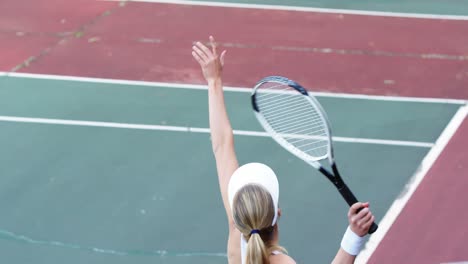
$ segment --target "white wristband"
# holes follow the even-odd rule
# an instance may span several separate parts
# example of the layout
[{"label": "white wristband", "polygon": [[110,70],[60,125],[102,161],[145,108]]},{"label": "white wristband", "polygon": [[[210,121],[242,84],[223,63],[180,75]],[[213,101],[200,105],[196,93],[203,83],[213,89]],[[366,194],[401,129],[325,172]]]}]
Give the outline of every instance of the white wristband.
[{"label": "white wristband", "polygon": [[366,239],[357,235],[353,232],[349,226],[348,227],[345,233],[341,242],[341,248],[349,254],[354,256],[358,255]]}]

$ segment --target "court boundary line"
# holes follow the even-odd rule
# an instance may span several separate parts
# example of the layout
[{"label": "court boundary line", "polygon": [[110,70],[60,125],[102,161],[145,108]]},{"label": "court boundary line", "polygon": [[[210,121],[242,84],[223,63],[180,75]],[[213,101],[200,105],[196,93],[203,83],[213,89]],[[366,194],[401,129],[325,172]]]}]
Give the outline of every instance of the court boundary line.
[{"label": "court boundary line", "polygon": [[370,258],[381,242],[412,196],[422,181],[444,150],[446,146],[468,115],[468,104],[461,106],[440,135],[435,144],[422,161],[415,173],[407,183],[403,189],[403,191],[394,201],[379,224],[379,230],[370,237],[361,253],[356,257],[356,263],[367,263]]},{"label": "court boundary line", "polygon": [[[84,77],[64,75],[56,75],[12,72],[0,72],[0,77],[8,77],[23,78],[40,79],[66,81],[86,82],[110,84],[139,86],[183,89],[204,90],[208,89],[207,85],[158,82],[140,81],[106,78]],[[358,94],[338,93],[326,92],[311,92],[312,95],[322,97],[354,99],[402,102],[429,103],[436,103],[451,104],[464,105],[468,103],[468,100],[456,99],[413,97],[374,95]],[[252,87],[240,87],[224,86],[224,90],[230,92],[237,92],[252,93]]]},{"label": "court boundary line", "polygon": [[[200,6],[217,7],[232,8],[253,9],[274,10],[285,11],[308,12],[326,13],[335,14],[358,15],[389,17],[409,18],[426,19],[460,20],[468,20],[468,16],[460,15],[425,14],[421,13],[409,13],[396,12],[374,11],[370,11],[350,9],[340,9],[324,8],[278,5],[256,4],[230,3],[224,2],[195,1],[183,0],[125,0],[125,2],[134,2],[157,3],[164,4],[185,5]],[[97,1],[120,2],[123,0],[99,0]]]},{"label": "court boundary line", "polygon": [[[0,116],[0,121],[6,122],[29,123],[41,124],[60,125],[94,127],[107,128],[118,128],[140,130],[148,130],[182,132],[202,133],[209,134],[211,129],[207,128],[177,126],[157,125],[139,124],[129,123],[107,122],[95,121],[75,120],[63,119],[41,118],[10,116]],[[333,137],[333,140],[337,142],[353,143],[372,144],[382,145],[399,146],[403,147],[406,146],[413,147],[432,148],[435,144],[428,142],[422,142],[380,139],[341,137]],[[233,130],[234,135],[261,137],[271,137],[267,132],[257,131]]]}]

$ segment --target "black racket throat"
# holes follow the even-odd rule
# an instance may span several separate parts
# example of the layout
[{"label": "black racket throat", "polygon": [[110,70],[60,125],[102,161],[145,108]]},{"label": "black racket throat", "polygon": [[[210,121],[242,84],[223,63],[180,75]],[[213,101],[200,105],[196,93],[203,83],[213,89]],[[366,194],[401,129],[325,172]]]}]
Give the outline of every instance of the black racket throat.
[{"label": "black racket throat", "polygon": [[335,186],[343,197],[349,206],[351,206],[359,201],[357,199],[342,179],[340,174],[334,161],[331,165],[331,166],[333,173],[333,174],[324,168],[325,167],[320,167],[319,170],[322,174],[326,176]]},{"label": "black racket throat", "polygon": [[332,163],[331,166],[333,173],[333,174],[326,169],[322,166],[319,169],[320,172],[324,175],[339,189],[345,184],[341,177],[341,176],[337,168],[335,163]]},{"label": "black racket throat", "polygon": [[[350,207],[359,201],[357,199],[352,192],[342,179],[340,174],[334,161],[331,165],[331,166],[333,173],[334,174],[331,173],[323,167],[321,166],[318,170],[330,180],[335,186],[344,199]],[[373,222],[368,232],[370,234],[374,233],[378,228],[378,225],[374,223]],[[357,213],[363,209],[365,207],[363,207],[359,209],[358,208]]]}]

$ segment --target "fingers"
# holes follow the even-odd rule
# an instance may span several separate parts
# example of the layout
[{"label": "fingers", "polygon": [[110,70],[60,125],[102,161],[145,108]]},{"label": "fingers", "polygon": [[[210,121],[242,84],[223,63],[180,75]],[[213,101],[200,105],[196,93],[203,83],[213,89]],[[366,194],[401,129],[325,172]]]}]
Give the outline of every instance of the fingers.
[{"label": "fingers", "polygon": [[[196,42],[198,43],[194,46],[193,47],[193,51],[201,58],[203,62],[207,62],[209,58],[208,57],[207,55],[198,45],[199,42]],[[200,43],[200,45],[204,45],[202,44]]]},{"label": "fingers", "polygon": [[354,215],[359,212],[362,208],[370,206],[368,202],[364,203],[360,202],[356,202],[358,203],[353,204],[350,208],[348,212],[348,217],[352,217],[350,216]]},{"label": "fingers", "polygon": [[211,46],[212,46],[212,52],[215,57],[217,54],[217,44],[214,39],[213,36],[210,36],[209,38]]},{"label": "fingers", "polygon": [[203,60],[197,53],[198,52],[192,51],[192,55],[195,59],[200,65],[204,65],[204,61]]},{"label": "fingers", "polygon": [[[350,221],[353,225],[354,224],[358,226],[361,226],[365,221],[363,223],[362,219],[366,218],[370,213],[369,209],[367,208],[365,208],[360,211],[360,212],[356,214],[351,216]],[[365,219],[367,220],[369,219]]]},{"label": "fingers", "polygon": [[222,66],[224,66],[224,58],[227,51],[225,50],[221,53],[220,57],[220,61]]},{"label": "fingers", "polygon": [[200,42],[197,42],[195,46],[197,48],[201,50],[207,58],[213,58],[213,54],[205,45]]},{"label": "fingers", "polygon": [[[226,50],[222,51],[221,55],[217,55],[217,44],[212,36],[210,36],[208,45],[206,45],[198,41],[193,45],[192,50],[192,55],[197,62],[199,63],[202,68],[205,78],[209,78],[214,77],[218,78],[223,69]],[[211,50],[206,46],[210,45],[211,45]]]},{"label": "fingers", "polygon": [[359,215],[356,215],[357,220],[356,222],[358,226],[364,226],[370,219],[373,215],[372,214],[368,209],[369,208],[364,208],[366,209],[360,210],[362,211],[357,214]]},{"label": "fingers", "polygon": [[366,235],[375,218],[369,208],[369,202],[363,203],[358,202],[358,203],[353,204],[350,208],[348,212],[348,217],[351,229],[355,233],[360,236]]},{"label": "fingers", "polygon": [[374,222],[375,218],[371,213],[371,216],[367,222],[363,224],[363,228],[366,230],[370,230],[369,229]]}]

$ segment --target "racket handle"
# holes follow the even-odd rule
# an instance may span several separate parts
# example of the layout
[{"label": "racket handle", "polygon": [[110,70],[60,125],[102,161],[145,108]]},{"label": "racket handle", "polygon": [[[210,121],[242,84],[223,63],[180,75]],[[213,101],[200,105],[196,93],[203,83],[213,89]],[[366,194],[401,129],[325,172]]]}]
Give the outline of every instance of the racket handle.
[{"label": "racket handle", "polygon": [[[354,204],[358,202],[357,198],[354,195],[351,191],[347,186],[344,182],[342,187],[338,189],[340,193],[350,207]],[[373,233],[378,229],[378,226],[374,221],[369,229],[368,234],[372,234]],[[359,209],[358,208],[357,212],[361,211],[364,207],[363,207]]]},{"label": "racket handle", "polygon": [[348,204],[350,207],[354,204],[358,202],[357,198],[354,195],[351,191],[347,186],[344,182],[342,187],[338,189],[340,193],[345,200]]},{"label": "racket handle", "polygon": [[378,226],[374,221],[369,229],[368,234],[372,234],[373,233],[378,229]]}]

